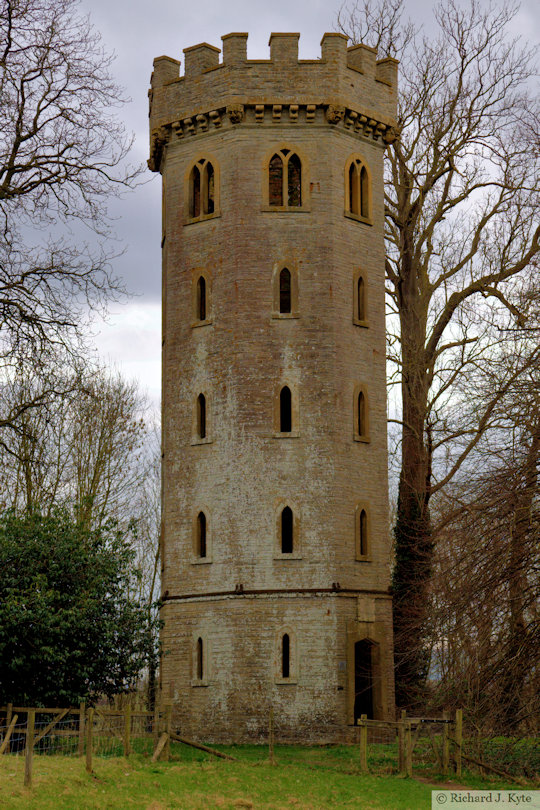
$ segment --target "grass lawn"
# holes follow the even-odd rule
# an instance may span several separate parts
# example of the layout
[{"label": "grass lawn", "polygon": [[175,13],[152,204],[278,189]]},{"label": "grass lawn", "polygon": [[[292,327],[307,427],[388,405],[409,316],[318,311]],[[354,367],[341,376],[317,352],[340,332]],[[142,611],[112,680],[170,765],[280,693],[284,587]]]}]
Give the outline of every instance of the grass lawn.
[{"label": "grass lawn", "polygon": [[[269,765],[267,748],[255,746],[218,747],[238,758],[238,762],[226,761],[174,743],[170,762],[152,763],[148,754],[132,754],[128,760],[121,757],[93,757],[94,773],[90,775],[85,772],[85,761],[72,756],[35,755],[32,788],[23,788],[24,757],[12,755],[0,757],[0,810],[34,809],[45,810],[123,810],[130,808],[145,810],[237,810],[241,808],[259,810],[415,810],[430,810],[432,785],[390,774],[383,756],[370,763],[377,774],[360,775],[357,747],[308,748],[277,746],[275,750],[277,765]],[[463,776],[461,784],[479,788],[495,786],[476,777]],[[433,776],[433,785],[440,783],[441,779]]]}]

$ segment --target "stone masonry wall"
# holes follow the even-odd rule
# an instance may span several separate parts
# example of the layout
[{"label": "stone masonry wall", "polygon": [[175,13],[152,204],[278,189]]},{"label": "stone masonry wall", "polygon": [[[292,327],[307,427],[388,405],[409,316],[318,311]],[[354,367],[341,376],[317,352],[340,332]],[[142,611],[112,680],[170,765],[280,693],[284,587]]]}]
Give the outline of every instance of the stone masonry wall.
[{"label": "stone masonry wall", "polygon": [[[266,732],[269,707],[273,705],[280,739],[304,741],[351,739],[355,682],[354,642],[369,638],[377,652],[373,703],[376,716],[393,715],[393,677],[387,486],[383,208],[383,142],[392,138],[396,91],[395,60],[376,61],[372,48],[348,48],[341,34],[324,35],[321,60],[297,61],[297,35],[271,35],[271,61],[245,60],[245,34],[224,37],[224,65],[216,48],[205,44],[186,50],[185,76],[178,79],[179,63],[165,56],[156,60],[151,93],[151,166],[163,174],[163,527],[164,655],[161,673],[162,696],[174,702],[181,729],[192,737],[219,740],[261,740]],[[302,162],[303,206],[280,211],[267,205],[268,161],[282,147],[298,155]],[[191,222],[187,205],[190,169],[198,159],[210,160],[216,174],[216,210],[212,216]],[[345,215],[345,166],[353,154],[370,170],[371,214],[364,222]],[[297,277],[298,297],[296,317],[274,317],[275,276],[286,265]],[[276,435],[276,396],[284,384],[294,393],[294,429],[288,436]],[[279,546],[279,514],[286,503],[296,518],[294,554],[282,555]],[[369,435],[366,441],[354,440],[354,402],[359,386],[368,393]],[[369,510],[369,555],[357,560],[355,522],[359,505]],[[276,684],[282,635],[286,632],[294,642],[294,674]],[[360,271],[367,287],[367,318],[361,326],[353,321],[353,286]],[[202,273],[208,281],[209,313],[203,325],[194,318],[194,285]],[[204,511],[208,521],[208,555],[198,559],[193,546],[197,512]],[[193,434],[198,393],[205,392],[209,435],[201,442]],[[197,678],[197,641],[204,645],[204,678]]]}]

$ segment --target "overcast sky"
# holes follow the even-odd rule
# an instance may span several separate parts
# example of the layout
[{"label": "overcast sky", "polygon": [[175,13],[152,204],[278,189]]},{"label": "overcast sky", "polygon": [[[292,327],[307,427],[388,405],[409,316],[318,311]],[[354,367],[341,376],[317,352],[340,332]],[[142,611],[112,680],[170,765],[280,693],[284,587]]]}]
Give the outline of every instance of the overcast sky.
[{"label": "overcast sky", "polygon": [[[112,72],[132,100],[122,111],[127,127],[135,134],[134,160],[145,163],[148,156],[148,88],[154,58],[164,54],[183,61],[183,49],[204,41],[221,48],[221,36],[234,31],[248,31],[248,58],[269,58],[268,38],[272,31],[300,31],[299,58],[317,58],[320,54],[320,41],[323,33],[335,29],[340,0],[230,0],[226,3],[215,0],[184,1],[168,0],[152,4],[145,0],[82,0],[82,8],[90,13],[92,22],[101,33],[105,47],[117,55]],[[118,201],[111,210],[117,218],[116,231],[126,249],[115,265],[116,272],[121,275],[133,296],[127,304],[113,306],[108,323],[101,326],[95,341],[104,359],[118,366],[125,376],[137,378],[155,402],[160,396],[160,294],[161,290],[160,237],[160,177],[148,171],[145,176],[148,182],[133,193]],[[539,18],[537,0],[525,0],[515,21],[515,34],[522,34],[534,43],[539,41]],[[407,5],[410,16],[430,26],[430,4],[416,0],[411,0]]]}]

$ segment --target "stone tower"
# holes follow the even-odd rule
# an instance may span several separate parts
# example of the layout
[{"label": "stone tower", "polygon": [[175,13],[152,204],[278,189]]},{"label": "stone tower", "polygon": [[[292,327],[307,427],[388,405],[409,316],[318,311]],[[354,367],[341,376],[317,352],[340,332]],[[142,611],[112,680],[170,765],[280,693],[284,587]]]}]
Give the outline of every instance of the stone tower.
[{"label": "stone tower", "polygon": [[377,61],[374,49],[361,45],[348,48],[343,34],[324,34],[320,59],[298,60],[298,33],[271,34],[269,60],[247,60],[247,33],[223,36],[223,52],[206,42],[186,49],[183,76],[178,61],[165,56],[155,59],[150,91],[151,169],[163,175],[163,525],[162,546],[163,620],[162,697],[174,701],[178,724],[188,737],[218,741],[264,740],[270,711],[273,706],[277,737],[282,740],[334,741],[351,739],[354,720],[362,713],[382,719],[393,715],[393,667],[387,486],[383,209],[383,151],[393,137],[398,65],[392,58]]}]

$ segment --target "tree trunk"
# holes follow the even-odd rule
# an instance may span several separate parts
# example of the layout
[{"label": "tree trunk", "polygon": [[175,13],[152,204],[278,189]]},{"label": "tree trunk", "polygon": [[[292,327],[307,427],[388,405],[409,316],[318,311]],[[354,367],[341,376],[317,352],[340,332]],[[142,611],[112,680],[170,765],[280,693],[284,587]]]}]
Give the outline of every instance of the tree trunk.
[{"label": "tree trunk", "polygon": [[396,522],[394,529],[395,545],[395,563],[393,575],[393,609],[396,688],[396,702],[399,707],[412,707],[421,695],[429,663],[425,647],[425,626],[427,607],[427,590],[431,569],[433,546],[428,504],[429,497],[431,457],[424,438],[426,421],[428,382],[424,359],[424,329],[416,308],[418,298],[412,294],[408,308],[403,295],[405,311],[402,316],[402,326],[408,334],[416,337],[403,347],[402,396],[403,405],[402,458]]},{"label": "tree trunk", "polygon": [[530,640],[525,618],[527,593],[526,580],[527,550],[531,544],[528,538],[531,527],[531,516],[533,503],[536,493],[537,467],[540,454],[540,429],[536,424],[532,431],[531,442],[528,451],[524,477],[521,482],[516,482],[517,486],[513,523],[510,534],[509,565],[508,575],[509,589],[509,627],[501,686],[500,722],[501,728],[511,729],[518,727],[523,719],[523,691],[529,653]]}]

